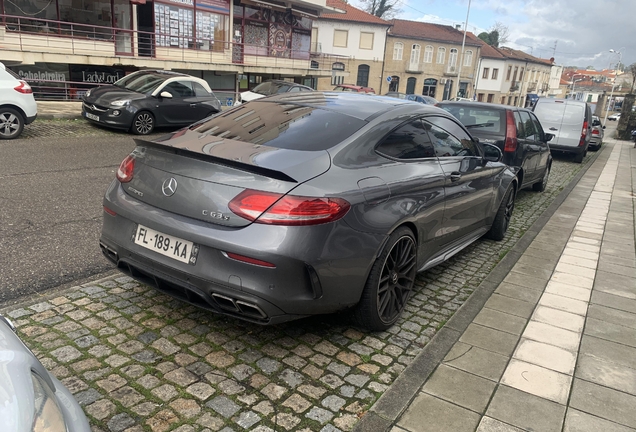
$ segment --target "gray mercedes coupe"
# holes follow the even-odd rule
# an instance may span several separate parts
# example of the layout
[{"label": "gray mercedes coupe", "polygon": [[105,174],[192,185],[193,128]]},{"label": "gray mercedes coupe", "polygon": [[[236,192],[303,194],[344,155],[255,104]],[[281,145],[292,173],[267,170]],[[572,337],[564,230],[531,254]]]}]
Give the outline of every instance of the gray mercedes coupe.
[{"label": "gray mercedes coupe", "polygon": [[502,153],[497,147],[474,140],[457,120],[441,109],[388,97],[348,93],[311,92],[279,95],[248,102],[154,141],[136,140],[136,149],[124,159],[104,197],[104,219],[100,244],[103,254],[127,274],[166,293],[206,309],[261,324],[271,324],[350,308],[359,326],[372,330],[386,330],[398,320],[414,287],[416,274],[448,259],[484,235],[497,241],[504,237],[513,211],[518,179],[501,161]]}]

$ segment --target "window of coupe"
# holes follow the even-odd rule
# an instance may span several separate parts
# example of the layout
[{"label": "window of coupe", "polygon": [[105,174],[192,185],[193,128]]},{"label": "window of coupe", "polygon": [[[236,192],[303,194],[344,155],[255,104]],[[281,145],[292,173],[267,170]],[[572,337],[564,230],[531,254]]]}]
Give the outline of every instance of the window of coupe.
[{"label": "window of coupe", "polygon": [[[193,131],[199,134],[201,143],[211,142],[231,146],[232,142],[239,141],[276,148],[309,151],[317,151],[326,150],[338,144],[366,125],[366,121],[336,111],[289,103],[271,103],[257,100],[228,111],[194,127]],[[311,103],[320,103],[318,99],[312,98]],[[215,141],[216,136],[219,140]]]},{"label": "window of coupe", "polygon": [[473,156],[479,156],[479,153],[471,137],[457,124],[452,120],[442,117],[427,117],[423,123],[431,122],[429,134],[434,146],[437,157]]},{"label": "window of coupe", "polygon": [[421,120],[417,119],[399,127],[389,134],[376,149],[377,152],[387,157],[405,160],[435,157],[435,151],[425,128],[426,126]]},{"label": "window of coupe", "polygon": [[253,89],[252,88],[252,92],[267,96],[279,93],[283,93],[287,92],[290,86],[280,83],[276,83],[269,81],[260,84]]},{"label": "window of coupe", "polygon": [[167,84],[162,90],[162,92],[165,91],[171,94],[175,98],[179,98],[194,97],[194,91],[192,90],[191,81],[173,81]]},{"label": "window of coupe", "polygon": [[192,85],[196,96],[199,97],[207,97],[211,96],[209,92],[199,83],[197,82],[192,82]]}]

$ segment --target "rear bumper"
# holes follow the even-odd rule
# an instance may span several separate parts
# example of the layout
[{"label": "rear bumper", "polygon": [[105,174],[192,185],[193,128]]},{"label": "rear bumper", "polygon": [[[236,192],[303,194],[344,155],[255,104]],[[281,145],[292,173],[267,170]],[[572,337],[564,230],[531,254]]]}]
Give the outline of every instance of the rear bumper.
[{"label": "rear bumper", "polygon": [[551,151],[555,151],[568,153],[575,154],[577,155],[585,152],[586,151],[589,144],[584,146],[578,146],[574,147],[572,146],[554,145],[550,144],[549,146]]},{"label": "rear bumper", "polygon": [[[105,214],[100,245],[105,256],[127,274],[168,294],[208,310],[261,324],[275,324],[311,315],[331,313],[353,306],[359,301],[368,273],[385,236],[363,233],[354,230],[342,221],[309,227],[291,227],[254,224],[236,230],[180,216],[139,202],[124,192],[119,182],[114,181],[106,193],[103,204],[118,215]],[[135,244],[133,238],[138,224],[150,227],[160,232],[194,242],[199,248],[195,264],[183,263]],[[230,259],[224,252],[234,253],[273,263],[275,268],[262,267]]]},{"label": "rear bumper", "polygon": [[34,116],[26,117],[25,122],[26,125],[30,124],[37,119],[37,114],[32,115]]}]

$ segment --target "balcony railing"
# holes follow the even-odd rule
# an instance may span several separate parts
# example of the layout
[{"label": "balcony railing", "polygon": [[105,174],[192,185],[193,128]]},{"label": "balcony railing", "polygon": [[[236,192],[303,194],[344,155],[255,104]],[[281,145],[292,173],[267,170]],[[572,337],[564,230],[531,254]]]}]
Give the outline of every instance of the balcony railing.
[{"label": "balcony railing", "polygon": [[[205,63],[212,64],[235,64],[249,66],[284,67],[289,68],[310,69],[310,50],[299,50],[267,45],[258,45],[211,39],[197,39],[196,34],[191,37],[173,36],[166,34],[81,24],[60,21],[5,15],[0,14],[0,26],[5,28],[1,49],[25,52],[36,52],[50,54],[70,54],[109,57],[128,56],[132,57]],[[325,65],[325,69],[330,69],[332,65]],[[319,44],[311,47],[321,49]]]},{"label": "balcony railing", "polygon": [[456,65],[448,65],[445,71],[444,70],[444,75],[450,76],[454,76],[457,75],[458,71],[458,69]]},{"label": "balcony railing", "polygon": [[514,92],[519,90],[520,84],[520,83],[516,81],[512,81],[510,88],[510,92]]},{"label": "balcony railing", "polygon": [[527,87],[527,90],[528,92],[532,92],[536,90],[537,88],[537,83],[536,81],[534,82],[530,82]]}]

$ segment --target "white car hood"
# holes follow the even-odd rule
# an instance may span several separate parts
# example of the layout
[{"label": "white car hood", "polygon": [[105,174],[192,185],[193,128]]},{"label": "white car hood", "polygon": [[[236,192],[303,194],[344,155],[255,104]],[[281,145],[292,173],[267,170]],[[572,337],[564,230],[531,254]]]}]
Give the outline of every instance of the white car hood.
[{"label": "white car hood", "polygon": [[250,92],[252,91],[241,92],[241,99],[243,102],[247,102],[265,97],[264,95],[258,93]]}]

